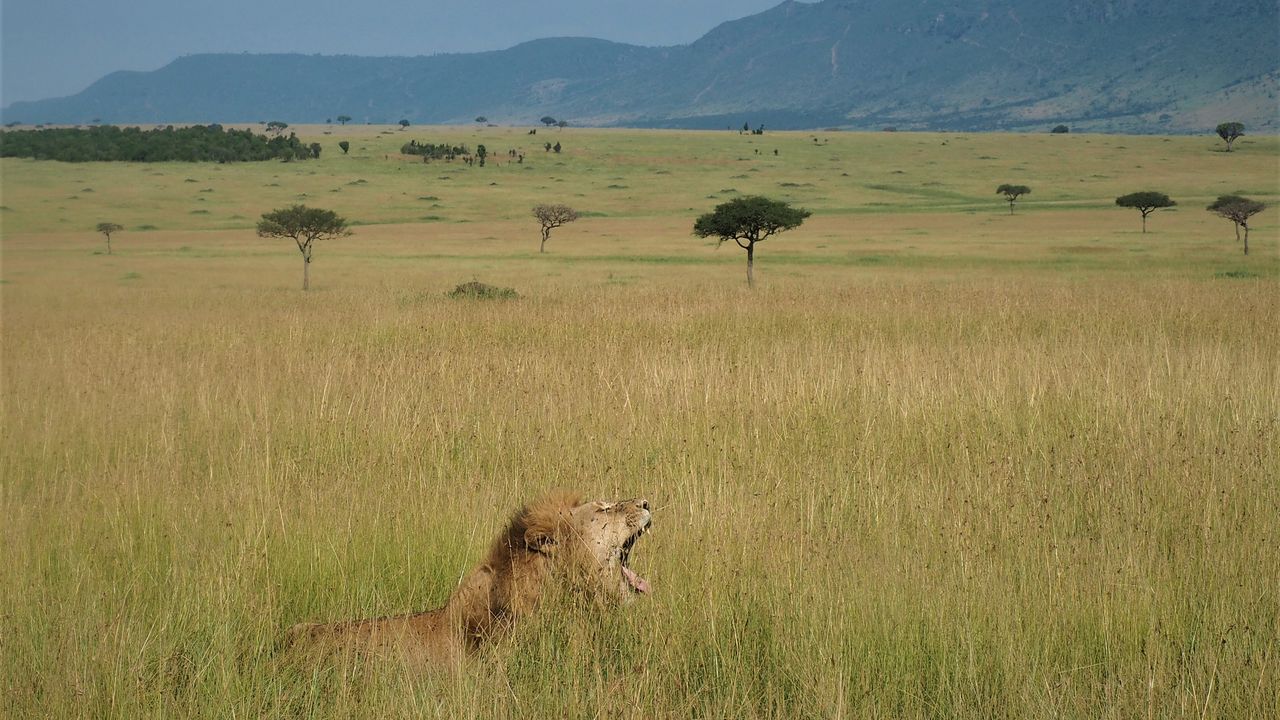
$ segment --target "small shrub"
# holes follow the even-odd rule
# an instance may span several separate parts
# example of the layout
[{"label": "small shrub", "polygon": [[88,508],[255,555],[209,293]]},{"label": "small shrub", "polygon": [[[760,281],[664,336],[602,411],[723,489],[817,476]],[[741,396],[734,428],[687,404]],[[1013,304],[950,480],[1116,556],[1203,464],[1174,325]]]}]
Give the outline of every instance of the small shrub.
[{"label": "small shrub", "polygon": [[449,297],[456,299],[518,299],[518,293],[512,288],[499,287],[476,281],[471,281],[459,285],[452,291],[448,293]]}]

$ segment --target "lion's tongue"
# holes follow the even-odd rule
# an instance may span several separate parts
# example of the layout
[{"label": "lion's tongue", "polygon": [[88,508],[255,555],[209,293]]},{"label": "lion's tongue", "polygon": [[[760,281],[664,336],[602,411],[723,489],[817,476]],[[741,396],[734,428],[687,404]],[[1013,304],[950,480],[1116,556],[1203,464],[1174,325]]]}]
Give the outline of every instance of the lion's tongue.
[{"label": "lion's tongue", "polygon": [[631,586],[637,591],[641,593],[649,593],[650,589],[649,582],[627,567],[623,566],[622,570],[624,577]]}]

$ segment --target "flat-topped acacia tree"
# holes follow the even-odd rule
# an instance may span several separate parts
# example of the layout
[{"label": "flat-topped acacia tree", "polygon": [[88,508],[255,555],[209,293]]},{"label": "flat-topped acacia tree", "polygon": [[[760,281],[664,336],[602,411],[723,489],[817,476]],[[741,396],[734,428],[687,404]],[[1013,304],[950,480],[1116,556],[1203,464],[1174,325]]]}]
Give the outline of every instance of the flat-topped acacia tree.
[{"label": "flat-topped acacia tree", "polygon": [[1142,216],[1142,233],[1146,233],[1146,217],[1156,209],[1174,207],[1177,203],[1169,198],[1166,194],[1153,191],[1144,191],[1125,195],[1116,198],[1115,202],[1117,206],[1138,209]]},{"label": "flat-topped acacia tree", "polygon": [[1245,127],[1241,122],[1225,122],[1218,125],[1215,130],[1217,134],[1226,144],[1226,152],[1231,152],[1233,142],[1243,135]]},{"label": "flat-topped acacia tree", "polygon": [[303,205],[295,205],[263,214],[257,225],[257,234],[261,237],[293,239],[304,259],[303,290],[309,290],[309,270],[314,240],[327,239],[350,235],[346,220],[332,211],[316,208],[309,208]]},{"label": "flat-topped acacia tree", "polygon": [[579,216],[578,212],[569,206],[561,204],[541,204],[532,208],[532,214],[541,224],[541,236],[540,253],[545,253],[545,245],[552,229],[577,220]]},{"label": "flat-topped acacia tree", "polygon": [[1241,240],[1240,229],[1244,227],[1243,248],[1245,256],[1249,253],[1248,238],[1249,229],[1248,222],[1250,217],[1266,209],[1267,204],[1237,195],[1224,195],[1218,197],[1216,201],[1207,206],[1207,210],[1234,222],[1237,240]]},{"label": "flat-topped acacia tree", "polygon": [[1018,197],[1022,195],[1029,194],[1032,190],[1027,186],[1023,185],[1005,184],[1001,184],[996,190],[996,194],[1004,194],[1009,203],[1010,215],[1014,214],[1014,204]]},{"label": "flat-topped acacia tree", "polygon": [[755,245],[773,234],[798,227],[811,214],[808,210],[791,207],[788,203],[759,196],[747,196],[734,199],[716,206],[714,210],[697,218],[694,225],[694,234],[699,237],[717,236],[720,244],[732,240],[747,252],[747,278],[749,287],[753,286],[753,266]]},{"label": "flat-topped acacia tree", "polygon": [[111,234],[124,229],[121,225],[109,222],[97,223],[96,230],[104,235],[106,239],[107,249],[107,255],[112,254],[111,241]]}]

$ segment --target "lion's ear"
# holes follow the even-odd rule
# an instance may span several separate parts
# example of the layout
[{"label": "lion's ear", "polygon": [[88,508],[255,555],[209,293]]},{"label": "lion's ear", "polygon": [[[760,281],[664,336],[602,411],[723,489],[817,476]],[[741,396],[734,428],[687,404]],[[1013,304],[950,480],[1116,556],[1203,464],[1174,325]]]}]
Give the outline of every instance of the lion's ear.
[{"label": "lion's ear", "polygon": [[544,528],[535,527],[527,530],[525,534],[525,543],[527,548],[532,551],[549,554],[555,549],[556,541],[553,535]]}]

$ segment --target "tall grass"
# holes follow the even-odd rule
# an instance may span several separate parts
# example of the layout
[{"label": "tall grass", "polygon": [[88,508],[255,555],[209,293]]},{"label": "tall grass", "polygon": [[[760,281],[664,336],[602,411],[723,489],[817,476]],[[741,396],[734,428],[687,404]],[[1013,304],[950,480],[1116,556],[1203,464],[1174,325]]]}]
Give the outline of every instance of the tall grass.
[{"label": "tall grass", "polygon": [[[272,283],[273,268],[182,271],[176,259],[159,260],[131,284],[91,272],[91,256],[37,260],[10,252],[4,298],[0,715],[64,717],[899,717],[1238,718],[1276,715],[1280,498],[1280,344],[1274,279],[1038,271],[815,274],[747,292],[736,277],[696,265],[627,285],[576,283],[573,265],[504,303],[459,302],[360,260],[307,295]],[[646,496],[656,506],[656,532],[637,547],[634,563],[656,591],[621,612],[551,605],[516,634],[455,673],[418,673],[393,661],[297,667],[281,664],[272,645],[289,623],[390,614],[438,605],[519,502],[557,485],[604,497]]]}]

